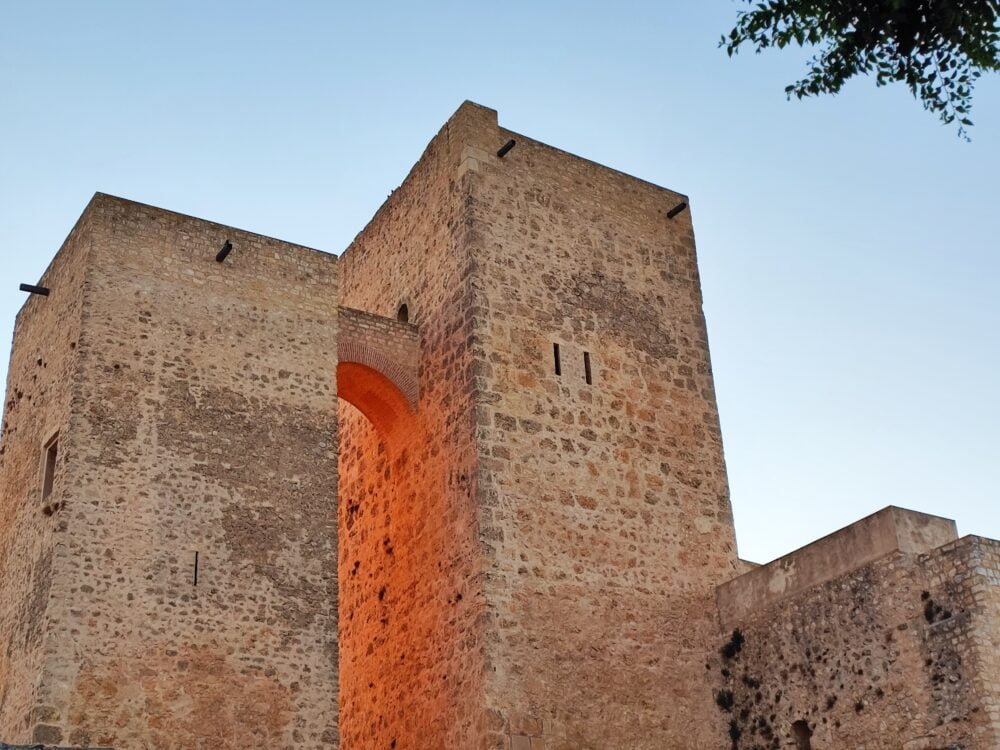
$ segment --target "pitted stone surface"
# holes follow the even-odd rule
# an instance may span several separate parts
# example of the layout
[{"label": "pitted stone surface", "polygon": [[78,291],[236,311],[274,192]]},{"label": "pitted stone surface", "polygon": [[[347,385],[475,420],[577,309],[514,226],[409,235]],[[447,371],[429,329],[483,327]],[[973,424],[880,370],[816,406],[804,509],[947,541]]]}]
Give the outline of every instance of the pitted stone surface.
[{"label": "pitted stone surface", "polygon": [[792,725],[806,721],[816,748],[862,747],[874,750],[973,748],[985,750],[1000,746],[1000,672],[998,666],[1000,599],[1000,543],[971,535],[923,553],[894,550],[847,573],[779,600],[761,599],[759,606],[735,617],[705,667],[716,679],[715,703],[738,738],[738,748],[793,746]]}]

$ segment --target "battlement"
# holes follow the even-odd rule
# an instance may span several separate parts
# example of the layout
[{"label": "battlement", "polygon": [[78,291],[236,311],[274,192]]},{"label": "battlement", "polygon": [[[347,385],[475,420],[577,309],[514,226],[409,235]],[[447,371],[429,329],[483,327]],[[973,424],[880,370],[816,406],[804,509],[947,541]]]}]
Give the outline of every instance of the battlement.
[{"label": "battlement", "polygon": [[719,586],[716,593],[718,606],[724,629],[742,619],[747,613],[790,597],[811,587],[839,577],[893,552],[899,551],[911,554],[926,552],[958,538],[954,521],[893,506],[888,507],[771,562],[755,568]]}]

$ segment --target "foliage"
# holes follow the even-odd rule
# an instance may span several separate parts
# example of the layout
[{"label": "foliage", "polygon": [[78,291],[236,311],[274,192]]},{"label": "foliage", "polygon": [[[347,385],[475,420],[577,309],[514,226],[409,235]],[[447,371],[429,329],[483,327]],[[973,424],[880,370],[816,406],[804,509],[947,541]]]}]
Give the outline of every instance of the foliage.
[{"label": "foliage", "polygon": [[731,57],[744,44],[752,45],[758,53],[769,47],[782,48],[793,43],[819,49],[809,64],[809,75],[785,88],[788,98],[838,93],[847,80],[858,74],[874,74],[878,86],[903,81],[928,111],[935,112],[945,124],[957,123],[959,135],[967,140],[973,85],[983,72],[1000,70],[1000,0],[765,0],[761,2],[747,1],[755,7],[739,12],[736,25],[720,42]]}]

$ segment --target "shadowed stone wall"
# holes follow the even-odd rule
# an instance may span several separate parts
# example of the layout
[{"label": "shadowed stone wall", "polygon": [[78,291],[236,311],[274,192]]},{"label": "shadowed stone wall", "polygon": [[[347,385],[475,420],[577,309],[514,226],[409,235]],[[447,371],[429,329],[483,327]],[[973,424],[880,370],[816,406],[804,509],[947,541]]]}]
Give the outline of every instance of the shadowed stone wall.
[{"label": "shadowed stone wall", "polygon": [[[37,321],[48,330],[17,349],[23,359],[32,345],[56,355],[75,341],[76,370],[57,375],[64,386],[74,384],[72,414],[39,422],[21,444],[37,456],[42,432],[65,423],[67,444],[57,477],[55,513],[34,520],[45,527],[50,585],[32,584],[39,612],[31,616],[43,645],[24,681],[3,681],[17,690],[31,684],[32,729],[24,727],[24,697],[6,697],[1,733],[6,740],[130,747],[189,748],[207,743],[221,747],[337,745],[336,552],[336,260],[333,256],[99,194],[84,213],[88,247],[67,247],[59,262],[85,269],[74,280],[51,279],[52,297],[28,303],[49,316],[74,288],[83,291],[81,332],[50,318]],[[20,477],[6,467],[3,486],[37,487],[33,470]],[[234,249],[224,264],[215,263],[215,253],[227,238]],[[26,374],[19,364],[12,369],[12,394]]]},{"label": "shadowed stone wall", "polygon": [[[86,396],[81,383],[80,328],[86,266],[93,242],[93,222],[86,216],[81,218],[38,283],[51,289],[50,297],[30,296],[17,316],[7,384],[0,452],[0,739],[31,741],[35,725],[60,718],[43,706],[37,706],[35,693],[39,675],[51,652],[51,624],[58,615],[50,600],[54,577],[69,563],[63,532],[68,504],[79,475],[72,469],[85,441],[77,428]],[[55,435],[59,435],[55,479],[50,497],[42,500],[41,479],[44,444]]]},{"label": "shadowed stone wall", "polygon": [[[952,522],[890,507],[882,512],[730,582],[718,590],[725,631],[707,666],[716,679],[716,710],[729,721],[731,743],[734,750],[796,747],[793,726],[798,721],[814,750],[861,747],[877,750],[992,750],[1000,745],[1000,607],[1000,542],[969,536],[934,547],[914,544],[911,530],[937,528],[941,535],[954,535]],[[762,577],[776,583],[780,571],[797,570],[808,577],[823,557],[837,574],[807,587],[788,590],[784,596],[759,596],[755,604],[737,590],[754,591]],[[839,573],[835,564],[852,550],[867,547],[876,526],[886,546],[881,555]]]},{"label": "shadowed stone wall", "polygon": [[[499,129],[495,111],[463,104],[341,261],[343,303],[388,317],[404,302],[421,332],[420,443],[395,448],[342,405],[341,601],[344,674],[342,709],[345,743],[375,736],[371,746],[540,748],[710,746],[726,729],[711,705],[712,687],[703,667],[704,653],[716,635],[713,587],[738,571],[689,216],[665,217],[684,197]],[[561,345],[562,375],[553,372],[553,343]],[[510,137],[518,143],[502,160],[495,152]],[[584,351],[591,357],[591,385],[585,381]]]},{"label": "shadowed stone wall", "polygon": [[490,123],[490,111],[467,105],[445,125],[401,184],[340,259],[342,305],[393,318],[402,303],[408,305],[409,319],[420,330],[419,407],[390,431],[377,429],[350,404],[341,403],[340,605],[342,674],[341,725],[345,748],[487,748],[497,723],[486,713],[483,694],[484,642],[483,555],[477,520],[474,376],[482,363],[472,349],[476,334],[471,279],[477,264],[471,249],[475,231],[468,221],[469,180],[458,177],[463,146]]}]

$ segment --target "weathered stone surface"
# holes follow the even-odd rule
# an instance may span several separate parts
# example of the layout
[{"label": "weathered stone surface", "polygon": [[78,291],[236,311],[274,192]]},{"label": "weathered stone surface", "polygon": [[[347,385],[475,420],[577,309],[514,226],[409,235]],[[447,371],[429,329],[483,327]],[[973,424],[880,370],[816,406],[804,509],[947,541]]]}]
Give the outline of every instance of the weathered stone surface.
[{"label": "weathered stone surface", "polygon": [[[340,257],[109,196],[95,196],[41,281],[53,294],[27,300],[16,325],[0,456],[0,735],[11,741],[125,748],[257,747],[536,750],[819,747],[992,749],[1000,745],[1000,543],[955,537],[953,523],[892,508],[770,565],[755,566],[737,557],[689,210],[667,217],[685,197],[502,129],[492,110],[466,102],[443,127],[404,181]],[[44,499],[45,454],[57,434],[52,490]],[[227,239],[234,248],[223,264],[214,255]]]},{"label": "weathered stone surface", "polygon": [[471,348],[476,336],[473,292],[475,227],[469,223],[467,180],[455,179],[463,147],[490,123],[489,111],[467,106],[437,135],[409,176],[340,258],[341,304],[391,318],[406,303],[410,322],[418,327],[420,340],[419,401],[415,412],[400,417],[391,435],[370,425],[356,410],[366,411],[365,403],[341,403],[340,495],[341,743],[354,748],[484,747],[495,726],[485,706],[485,600],[482,592],[483,554],[476,508],[477,460],[474,374],[480,363]]},{"label": "weathered stone surface", "polygon": [[[252,746],[263,738],[281,746],[297,742],[320,746],[323,733],[336,728],[336,392],[337,294],[334,256],[99,194],[94,198],[53,268],[73,277],[46,274],[51,308],[29,300],[16,331],[10,392],[25,391],[43,410],[9,417],[3,461],[5,504],[18,503],[24,519],[4,528],[23,544],[36,533],[38,553],[6,557],[7,566],[34,559],[35,585],[24,586],[2,576],[5,603],[25,592],[24,626],[15,624],[10,660],[33,667],[0,683],[15,695],[0,700],[0,729],[10,740],[127,747]],[[61,438],[51,513],[39,505],[37,474],[40,441],[58,429]],[[48,321],[55,309],[79,299],[74,325]],[[214,252],[228,238],[235,248],[225,264],[215,263]],[[57,355],[66,358],[61,382],[48,385]]]},{"label": "weathered stone surface", "polygon": [[[1000,627],[1000,542],[969,536],[921,553],[897,548],[840,575],[780,598],[762,597],[755,606],[727,614],[728,629],[705,668],[716,677],[716,704],[739,738],[739,748],[794,746],[793,724],[803,721],[811,733],[812,748],[862,747],[873,750],[928,748],[994,748],[1000,746]],[[776,562],[790,566],[804,549]],[[833,536],[851,536],[852,526]],[[867,535],[869,527],[852,531]]]}]

